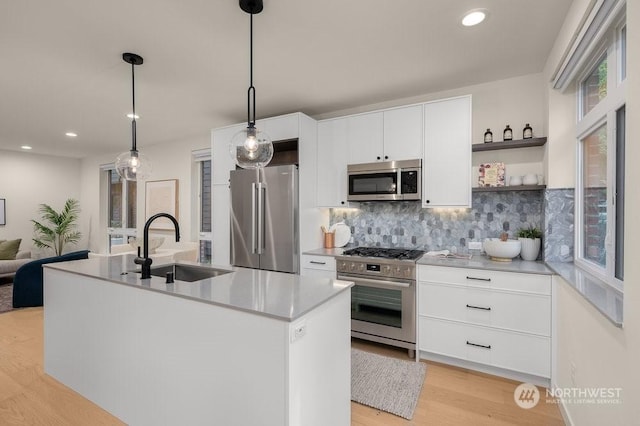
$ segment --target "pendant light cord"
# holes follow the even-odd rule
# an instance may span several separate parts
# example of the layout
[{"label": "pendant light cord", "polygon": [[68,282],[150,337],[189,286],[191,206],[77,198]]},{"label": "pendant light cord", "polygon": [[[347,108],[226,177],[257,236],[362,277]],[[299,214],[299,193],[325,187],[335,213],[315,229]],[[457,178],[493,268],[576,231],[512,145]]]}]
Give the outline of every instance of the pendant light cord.
[{"label": "pendant light cord", "polygon": [[255,127],[255,88],[253,85],[253,13],[250,13],[250,86],[248,90],[247,111],[248,123],[248,127],[251,128]]},{"label": "pendant light cord", "polygon": [[136,138],[136,124],[135,101],[135,79],[134,68],[135,66],[133,62],[131,63],[132,71],[132,147],[131,151],[137,151]]}]

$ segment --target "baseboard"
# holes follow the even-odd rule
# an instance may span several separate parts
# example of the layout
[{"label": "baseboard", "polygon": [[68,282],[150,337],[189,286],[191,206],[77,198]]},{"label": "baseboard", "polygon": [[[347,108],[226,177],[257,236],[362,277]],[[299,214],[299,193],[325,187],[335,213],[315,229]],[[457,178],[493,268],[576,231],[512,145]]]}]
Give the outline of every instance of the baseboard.
[{"label": "baseboard", "polygon": [[[561,415],[566,426],[574,426],[574,423],[562,397],[557,397],[555,398],[559,401],[558,405],[560,410]],[[552,388],[555,389],[557,388],[557,385],[553,385]]]},{"label": "baseboard", "polygon": [[486,365],[474,362],[446,356],[429,352],[420,351],[419,353],[420,359],[424,359],[467,369],[501,377],[516,381],[529,383],[547,388],[549,388],[551,384],[549,378],[542,377],[515,371]]}]

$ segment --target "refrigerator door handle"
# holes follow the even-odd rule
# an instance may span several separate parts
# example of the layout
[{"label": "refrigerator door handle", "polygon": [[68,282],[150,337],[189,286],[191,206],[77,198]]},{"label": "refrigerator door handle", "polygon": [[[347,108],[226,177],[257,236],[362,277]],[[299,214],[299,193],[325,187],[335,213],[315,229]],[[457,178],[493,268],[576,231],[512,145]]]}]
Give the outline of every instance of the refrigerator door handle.
[{"label": "refrigerator door handle", "polygon": [[252,181],[251,188],[252,186],[251,193],[251,225],[252,223],[251,230],[251,250],[254,255],[257,251],[256,239],[257,233],[257,217],[256,213],[257,195],[258,193],[256,183]]},{"label": "refrigerator door handle", "polygon": [[264,254],[266,247],[266,226],[267,228],[266,219],[266,194],[267,188],[265,184],[262,184],[261,197],[262,212],[261,213],[262,220],[261,233],[261,254]]},{"label": "refrigerator door handle", "polygon": [[264,191],[265,189],[262,182],[256,183],[257,191],[257,245],[257,254],[264,254],[265,236],[265,220]]}]

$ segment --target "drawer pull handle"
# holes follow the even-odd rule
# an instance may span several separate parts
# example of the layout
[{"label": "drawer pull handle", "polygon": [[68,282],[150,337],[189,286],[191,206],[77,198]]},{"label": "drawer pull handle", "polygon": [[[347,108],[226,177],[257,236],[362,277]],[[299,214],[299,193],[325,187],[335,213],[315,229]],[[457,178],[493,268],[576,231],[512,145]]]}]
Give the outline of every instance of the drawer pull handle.
[{"label": "drawer pull handle", "polygon": [[476,277],[466,276],[467,281],[468,280],[472,280],[483,281],[489,282],[492,280],[489,278],[480,278]]},{"label": "drawer pull handle", "polygon": [[314,261],[313,260],[308,263],[322,265],[326,265],[326,262]]},{"label": "drawer pull handle", "polygon": [[471,346],[478,347],[486,349],[491,349],[491,345],[486,345],[478,344],[467,341],[466,340],[466,344]]},{"label": "drawer pull handle", "polygon": [[491,311],[491,307],[484,307],[472,305],[466,304],[466,307],[472,309],[476,309],[480,310]]}]

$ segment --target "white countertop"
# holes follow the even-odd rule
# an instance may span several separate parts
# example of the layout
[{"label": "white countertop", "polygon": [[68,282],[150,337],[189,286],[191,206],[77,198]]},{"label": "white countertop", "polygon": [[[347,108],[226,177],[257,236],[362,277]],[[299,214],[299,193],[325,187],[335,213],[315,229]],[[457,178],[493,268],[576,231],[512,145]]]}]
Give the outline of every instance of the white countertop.
[{"label": "white countertop", "polygon": [[334,248],[320,248],[307,251],[306,251],[301,254],[306,255],[313,255],[330,256],[334,257],[335,256],[341,256],[345,250],[346,250],[350,247],[336,248],[338,247]]},{"label": "white countertop", "polygon": [[537,274],[552,275],[553,271],[546,266],[544,262],[532,261],[527,261],[515,259],[510,262],[495,261],[483,255],[473,255],[471,259],[445,258],[434,256],[425,255],[417,261],[417,265],[423,265],[442,266],[464,268],[481,269],[510,272]]},{"label": "white countertop", "polygon": [[[167,284],[163,278],[153,276],[149,279],[141,280],[140,274],[132,271],[141,269],[133,263],[134,255],[122,255],[67,262],[46,264],[44,267],[104,280],[119,284],[133,286],[138,288],[167,294],[266,316],[286,321],[293,321],[351,287],[354,283],[334,279],[310,277],[284,273],[227,266],[204,265],[191,262],[179,262],[185,264],[204,266],[234,271],[230,273],[196,282],[185,282],[176,280],[174,284]],[[167,262],[154,262],[151,267],[158,266]]]},{"label": "white countertop", "polygon": [[[471,259],[446,258],[424,255],[415,262],[419,265],[426,265],[481,269],[513,272],[552,275],[553,271],[546,266],[544,262],[534,261],[524,261],[519,259],[515,259],[510,262],[502,262],[494,261],[483,255],[477,254],[473,255]],[[348,247],[342,248],[320,248],[303,252],[303,255],[341,256]]]},{"label": "white countertop", "polygon": [[622,292],[587,272],[575,266],[573,262],[550,262],[548,266],[597,309],[601,313],[617,327],[623,327],[623,313],[624,309],[623,296]]}]

